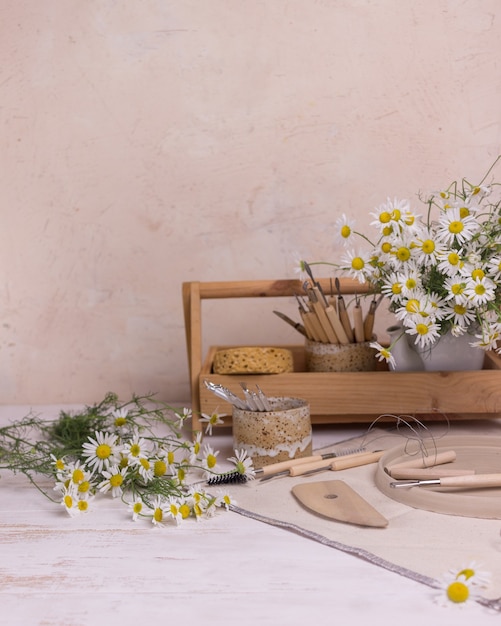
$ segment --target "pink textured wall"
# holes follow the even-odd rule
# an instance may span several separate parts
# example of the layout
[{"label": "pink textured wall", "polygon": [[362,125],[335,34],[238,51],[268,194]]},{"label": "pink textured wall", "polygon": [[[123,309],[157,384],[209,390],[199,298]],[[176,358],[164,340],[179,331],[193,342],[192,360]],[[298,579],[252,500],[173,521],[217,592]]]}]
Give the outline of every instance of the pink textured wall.
[{"label": "pink textured wall", "polygon": [[[154,392],[171,402],[189,399],[181,297],[182,281],[292,277],[295,253],[312,260],[336,257],[330,226],[343,211],[365,220],[367,213],[388,196],[412,197],[462,176],[479,178],[501,150],[501,20],[498,1],[411,0],[88,0],[1,0],[0,75],[1,179],[0,270],[0,403],[94,402],[110,389],[122,394]],[[235,308],[207,306],[207,343],[296,342],[298,336],[267,310],[257,325],[251,305]]]}]

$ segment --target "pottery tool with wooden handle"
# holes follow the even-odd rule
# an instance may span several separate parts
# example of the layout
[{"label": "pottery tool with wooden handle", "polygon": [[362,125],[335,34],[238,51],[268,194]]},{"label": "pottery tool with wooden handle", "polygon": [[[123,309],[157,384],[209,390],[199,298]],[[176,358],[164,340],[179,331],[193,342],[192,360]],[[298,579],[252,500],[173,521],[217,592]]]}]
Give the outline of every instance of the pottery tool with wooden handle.
[{"label": "pottery tool with wooden handle", "polygon": [[396,463],[393,463],[387,467],[385,467],[385,471],[391,476],[394,477],[394,472],[406,468],[422,469],[444,464],[450,463],[456,460],[456,452],[452,450],[437,453],[429,452],[427,456],[417,456],[409,460]]},{"label": "pottery tool with wooden handle", "polygon": [[293,477],[303,475],[329,470],[338,471],[352,468],[359,467],[377,462],[385,452],[383,451],[375,452],[364,452],[347,455],[327,462],[323,461],[315,463],[302,464],[289,469],[289,475]]},{"label": "pottery tool with wooden handle", "polygon": [[298,322],[296,322],[286,315],[279,311],[275,310],[272,312],[279,317],[281,319],[287,323],[304,336],[308,336],[306,330],[304,326]]},{"label": "pottery tool with wooden handle", "polygon": [[308,337],[310,340],[317,341],[321,341],[321,337],[318,333],[317,326],[318,322],[313,312],[311,312],[298,295],[294,294],[297,301],[300,315]]},{"label": "pottery tool with wooden handle", "polygon": [[[300,468],[306,467],[305,472],[315,468],[321,467],[327,469],[332,462],[332,459],[352,459],[366,456],[371,453],[362,448],[350,449],[298,458],[271,464],[255,470],[257,476],[262,475],[261,482],[262,482],[278,477],[295,475],[299,475],[303,473]],[[293,475],[290,471],[294,471]]]},{"label": "pottery tool with wooden handle", "polygon": [[382,299],[382,295],[377,299],[374,297],[369,306],[369,309],[365,318],[364,323],[364,336],[366,341],[371,341],[373,338],[373,334],[375,319],[375,313]]},{"label": "pottery tool with wooden handle", "polygon": [[341,293],[340,283],[339,278],[335,278],[335,283],[338,294],[337,301],[337,309],[338,315],[346,336],[348,340],[348,342],[353,343],[355,339],[352,329],[348,313],[344,299]]},{"label": "pottery tool with wooden handle", "polygon": [[354,490],[343,481],[337,480],[310,483],[301,483],[292,487],[292,493],[301,504],[309,510],[317,514],[334,520],[364,526],[382,528],[388,526],[388,520]]},{"label": "pottery tool with wooden handle", "polygon": [[321,327],[327,338],[327,342],[334,344],[338,343],[338,339],[326,312],[325,306],[321,300],[319,291],[315,288],[309,287],[305,283],[305,289],[308,295],[313,310],[317,317]]},{"label": "pottery tool with wooden handle", "polygon": [[459,476],[451,476],[434,479],[416,480],[404,480],[400,482],[394,482],[390,483],[390,487],[395,488],[420,486],[436,486],[467,489],[501,487],[501,474],[497,473],[495,474],[478,474]]},{"label": "pottery tool with wooden handle", "polygon": [[356,299],[356,303],[353,310],[354,328],[355,342],[361,343],[365,341],[365,337],[363,315],[362,308],[359,301],[358,296]]},{"label": "pottery tool with wooden handle", "polygon": [[399,480],[408,480],[435,479],[450,476],[462,476],[475,474],[475,470],[469,469],[462,469],[444,468],[441,466],[436,466],[438,467],[420,469],[410,468],[392,469],[390,474],[392,478]]}]

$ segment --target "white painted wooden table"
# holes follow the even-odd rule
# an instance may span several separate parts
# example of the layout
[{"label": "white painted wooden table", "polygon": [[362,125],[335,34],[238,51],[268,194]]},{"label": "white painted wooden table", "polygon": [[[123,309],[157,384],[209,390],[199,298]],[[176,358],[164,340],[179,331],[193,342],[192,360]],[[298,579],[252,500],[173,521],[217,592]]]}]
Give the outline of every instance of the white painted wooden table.
[{"label": "white painted wooden table", "polygon": [[[189,520],[179,526],[160,529],[132,522],[126,507],[118,501],[103,499],[86,515],[71,519],[63,509],[48,501],[23,477],[3,472],[0,481],[0,624],[7,626],[118,626],[179,623],[285,625],[357,623],[422,625],[426,624],[463,625],[500,623],[501,615],[490,613],[479,605],[444,608],[435,605],[433,589],[321,544],[232,512],[221,511],[212,519],[198,522]],[[322,427],[314,429],[315,448],[361,433],[361,428]],[[231,433],[219,432],[210,441],[223,459],[232,454]],[[0,423],[26,415],[30,407],[0,407]],[[36,414],[56,417],[60,407],[32,407]]]}]

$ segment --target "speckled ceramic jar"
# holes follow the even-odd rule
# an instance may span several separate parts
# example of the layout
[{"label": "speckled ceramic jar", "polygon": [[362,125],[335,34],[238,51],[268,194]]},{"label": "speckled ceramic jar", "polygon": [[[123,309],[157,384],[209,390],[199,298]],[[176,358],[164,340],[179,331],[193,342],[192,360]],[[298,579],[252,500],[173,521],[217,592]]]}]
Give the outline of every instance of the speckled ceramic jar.
[{"label": "speckled ceramic jar", "polygon": [[345,372],[372,371],[376,369],[377,362],[375,349],[370,347],[370,342],[342,344],[336,344],[324,343],[306,340],[305,348],[306,366],[307,371],[312,372]]},{"label": "speckled ceramic jar", "polygon": [[312,455],[312,433],[309,404],[304,400],[296,398],[268,398],[268,399],[273,410],[264,412],[250,411],[233,408],[233,437],[234,449],[245,449],[253,461],[253,465],[257,469],[269,464]]}]

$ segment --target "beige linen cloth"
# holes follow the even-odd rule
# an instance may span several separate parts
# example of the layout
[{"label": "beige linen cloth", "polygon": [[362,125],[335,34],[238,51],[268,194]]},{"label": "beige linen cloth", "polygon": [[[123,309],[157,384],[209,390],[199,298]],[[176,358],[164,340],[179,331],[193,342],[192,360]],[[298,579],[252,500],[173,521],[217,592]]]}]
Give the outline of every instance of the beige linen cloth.
[{"label": "beige linen cloth", "polygon": [[[501,596],[501,519],[485,519],[438,513],[412,507],[390,498],[379,490],[375,483],[375,464],[336,472],[328,471],[304,477],[287,477],[264,481],[256,480],[240,486],[235,492],[237,503],[233,508],[237,513],[292,531],[331,547],[357,556],[377,565],[433,587],[445,572],[464,567],[474,561],[479,570],[491,573],[491,583],[479,601],[501,611],[501,603],[488,602]],[[298,502],[291,492],[292,486],[305,481],[313,482],[325,480],[343,480],[363,497],[390,522],[386,528],[372,528],[334,521],[312,513]],[[405,432],[371,427],[364,436],[315,451],[321,453],[350,448],[362,444],[369,450],[389,449],[402,445]],[[495,421],[468,424],[452,423],[449,427],[448,435],[483,435],[501,438],[501,424]]]}]

